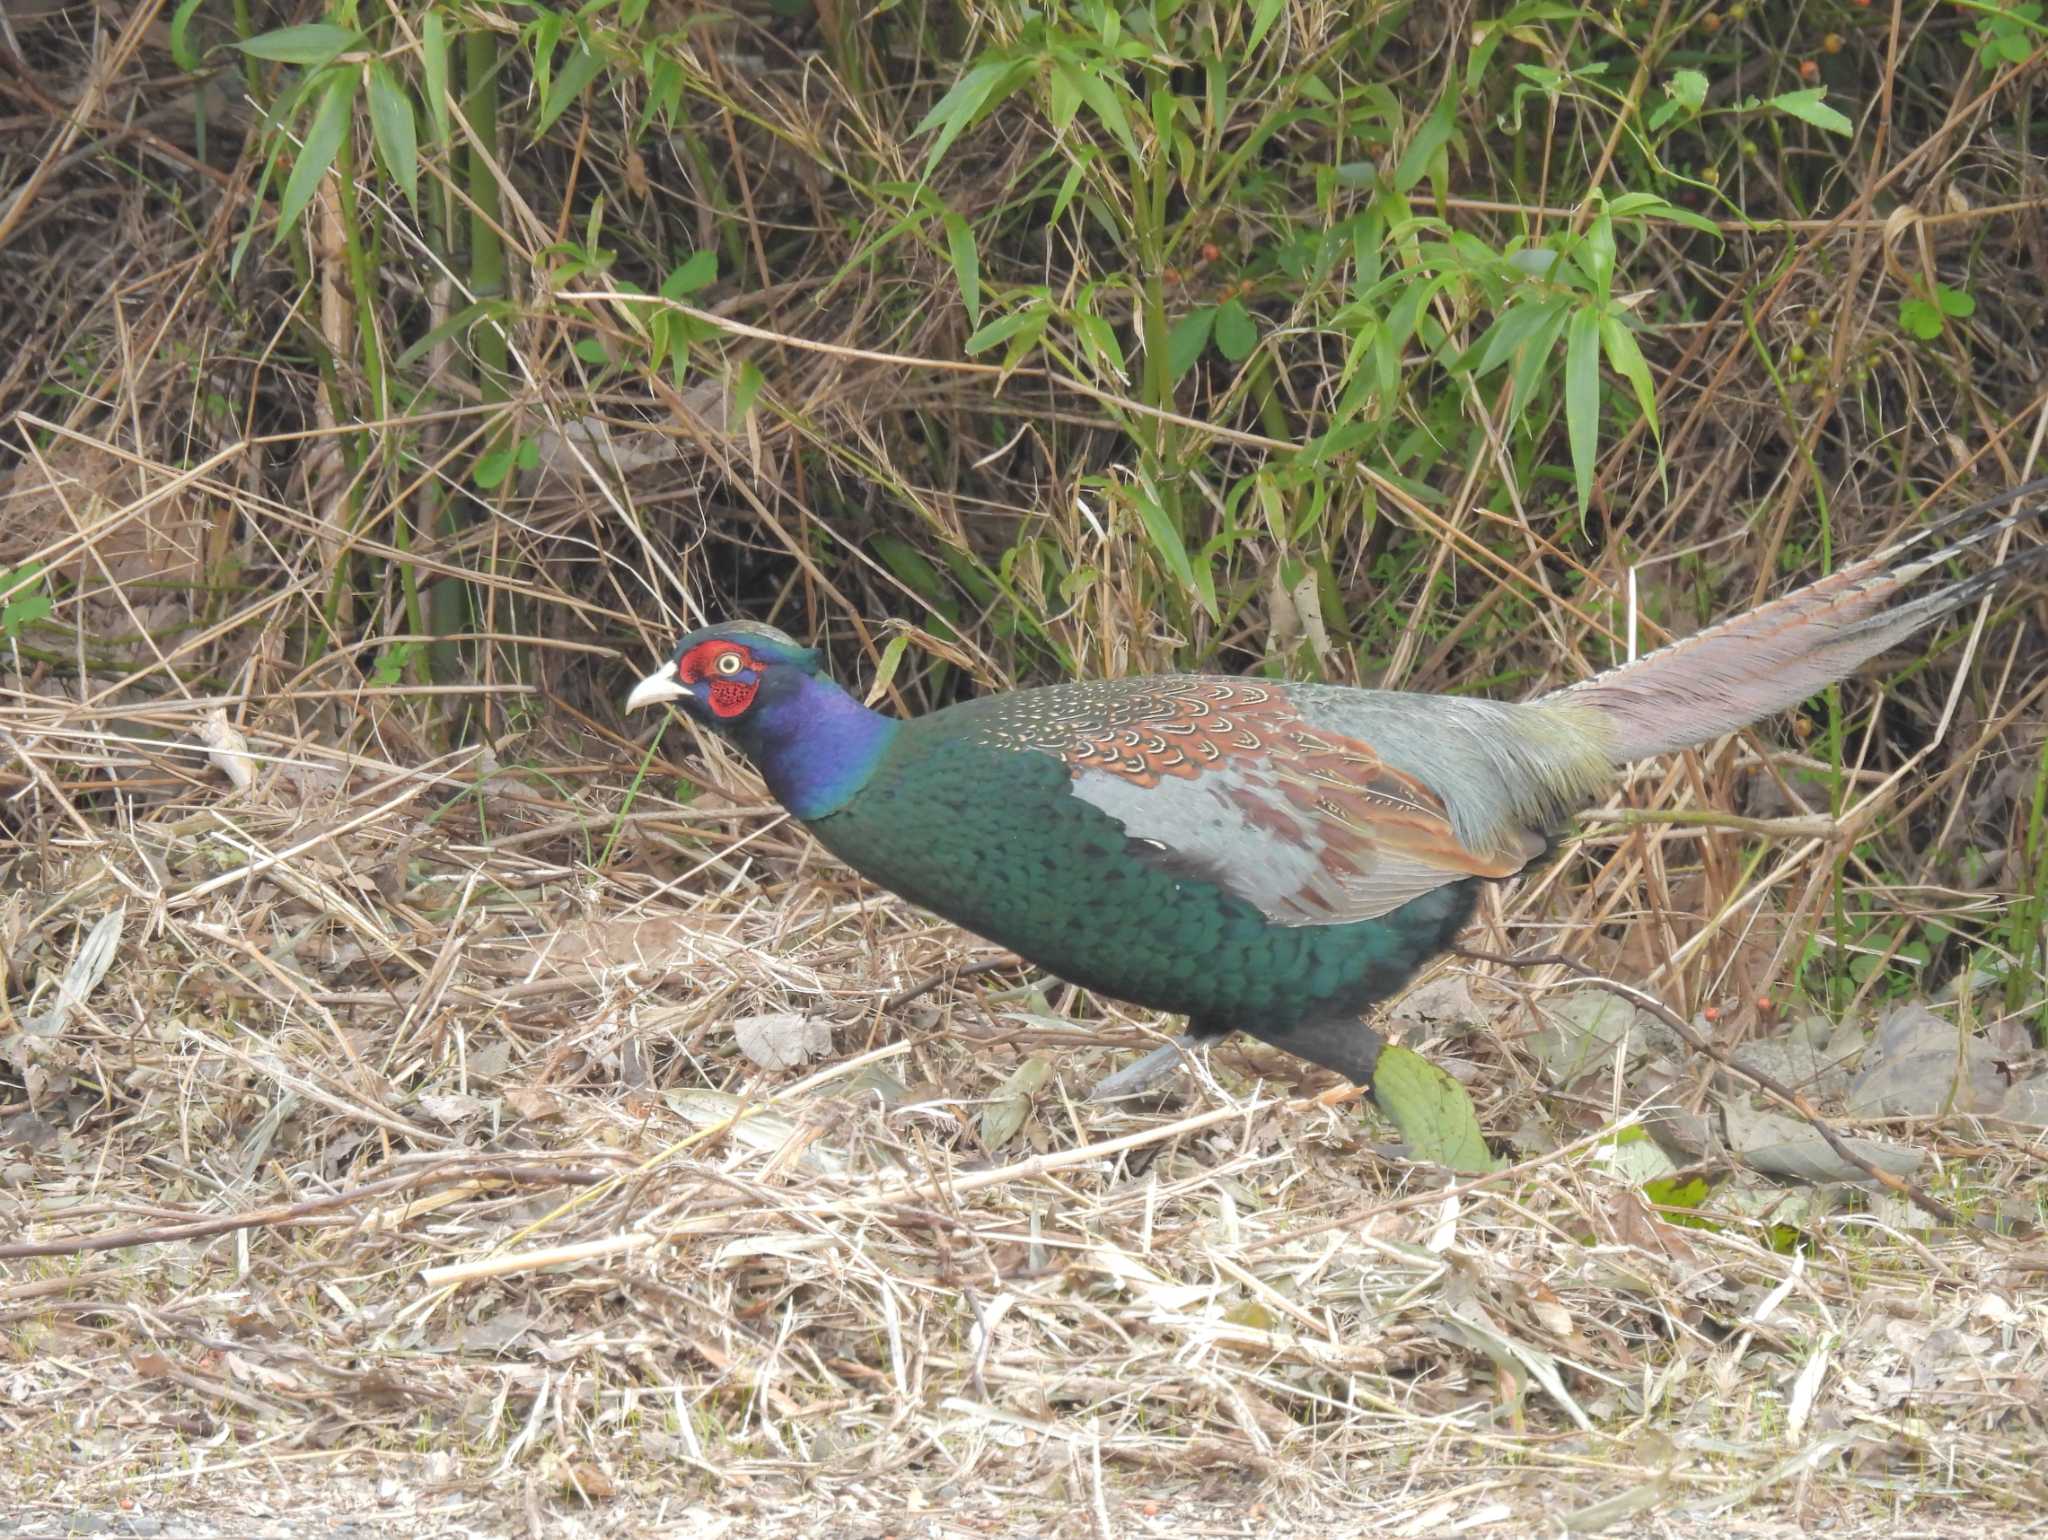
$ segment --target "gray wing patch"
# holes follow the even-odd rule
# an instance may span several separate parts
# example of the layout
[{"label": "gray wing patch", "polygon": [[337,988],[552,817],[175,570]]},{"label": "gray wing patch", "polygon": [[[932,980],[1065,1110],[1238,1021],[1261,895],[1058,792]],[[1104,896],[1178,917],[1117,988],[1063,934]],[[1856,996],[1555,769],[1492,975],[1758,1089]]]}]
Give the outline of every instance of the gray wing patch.
[{"label": "gray wing patch", "polygon": [[[1298,926],[1350,923],[1384,915],[1412,899],[1465,876],[1411,857],[1375,852],[1362,868],[1341,875],[1325,868],[1312,816],[1276,806],[1259,823],[1234,799],[1222,777],[1164,778],[1149,787],[1108,772],[1084,771],[1073,778],[1073,794],[1116,819],[1128,835],[1127,849],[1134,857],[1178,877],[1211,883],[1249,903],[1275,924]],[[1296,826],[1291,836],[1283,826],[1290,819]]]}]

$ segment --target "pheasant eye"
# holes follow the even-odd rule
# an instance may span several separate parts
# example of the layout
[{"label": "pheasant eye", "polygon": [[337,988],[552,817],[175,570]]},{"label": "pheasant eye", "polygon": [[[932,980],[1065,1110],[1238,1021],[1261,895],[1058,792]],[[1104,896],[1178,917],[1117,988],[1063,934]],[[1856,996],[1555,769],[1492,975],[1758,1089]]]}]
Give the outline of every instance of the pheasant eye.
[{"label": "pheasant eye", "polygon": [[719,673],[729,676],[738,674],[744,666],[744,661],[741,655],[735,652],[721,654],[714,665]]}]

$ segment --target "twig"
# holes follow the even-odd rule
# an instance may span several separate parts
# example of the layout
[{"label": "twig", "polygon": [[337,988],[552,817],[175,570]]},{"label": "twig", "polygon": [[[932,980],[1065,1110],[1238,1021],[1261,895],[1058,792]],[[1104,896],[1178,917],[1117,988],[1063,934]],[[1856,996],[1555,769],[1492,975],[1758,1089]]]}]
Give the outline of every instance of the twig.
[{"label": "twig", "polygon": [[882,1006],[884,1013],[897,1011],[948,983],[1024,965],[1023,960],[1012,953],[933,972],[917,984],[887,999]]},{"label": "twig", "polygon": [[564,1185],[591,1186],[603,1181],[608,1173],[529,1162],[507,1164],[465,1159],[424,1170],[406,1172],[321,1198],[175,1224],[133,1228],[42,1242],[19,1242],[0,1245],[0,1260],[67,1255],[206,1237],[248,1229],[286,1226],[400,1191],[446,1185],[465,1180],[482,1179],[539,1186]]}]

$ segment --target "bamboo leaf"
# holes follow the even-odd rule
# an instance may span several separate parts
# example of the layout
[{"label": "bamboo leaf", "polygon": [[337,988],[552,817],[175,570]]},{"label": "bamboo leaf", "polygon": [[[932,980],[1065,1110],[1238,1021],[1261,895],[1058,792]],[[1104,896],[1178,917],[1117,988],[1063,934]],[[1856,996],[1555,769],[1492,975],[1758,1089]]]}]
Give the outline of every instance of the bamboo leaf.
[{"label": "bamboo leaf", "polygon": [[350,125],[354,100],[361,72],[355,67],[334,70],[326,83],[313,118],[298,149],[280,203],[279,234],[280,238],[292,229],[336,159],[343,137]]},{"label": "bamboo leaf", "polygon": [[1149,488],[1141,485],[1133,489],[1132,498],[1148,540],[1184,593],[1194,595],[1213,619],[1217,618],[1211,585],[1198,577],[1183,540],[1170,517]]},{"label": "bamboo leaf", "polygon": [[1247,54],[1257,49],[1284,9],[1285,0],[1255,0],[1253,7],[1252,27],[1244,46]]},{"label": "bamboo leaf", "polygon": [[1565,402],[1567,427],[1579,504],[1582,513],[1589,505],[1592,478],[1597,454],[1600,407],[1600,316],[1590,305],[1573,312],[1568,326],[1565,374]]},{"label": "bamboo leaf", "polygon": [[397,181],[410,205],[417,206],[418,163],[416,125],[412,102],[382,59],[370,63],[367,80],[367,97],[373,132],[379,155],[388,173]]},{"label": "bamboo leaf", "polygon": [[1005,57],[989,58],[971,67],[921,121],[914,132],[920,135],[937,128],[938,134],[927,156],[927,165],[936,164],[957,137],[987,110],[1001,102],[1021,86],[1029,73],[1023,62]]},{"label": "bamboo leaf", "polygon": [[240,50],[257,58],[309,67],[324,65],[343,52],[357,47],[365,41],[358,31],[326,23],[316,23],[274,30],[235,44]]},{"label": "bamboo leaf", "polygon": [[421,24],[422,69],[423,91],[427,107],[435,128],[435,144],[444,147],[451,142],[452,124],[450,107],[448,53],[445,18],[440,10],[430,10]]},{"label": "bamboo leaf", "polygon": [[1130,157],[1137,160],[1139,153],[1129,125],[1127,115],[1114,87],[1100,75],[1091,71],[1081,71],[1078,82],[1082,95],[1099,120],[1114,136]]},{"label": "bamboo leaf", "polygon": [[1043,330],[1044,312],[1037,310],[1021,310],[997,317],[971,335],[964,345],[964,351],[971,355],[985,350],[1011,338],[1036,322],[1039,330]]},{"label": "bamboo leaf", "polygon": [[978,252],[972,232],[963,218],[949,209],[943,214],[942,219],[953,269],[971,325],[978,328],[980,324],[980,297]]},{"label": "bamboo leaf", "polygon": [[1606,313],[1600,317],[1601,336],[1609,364],[1630,383],[1645,419],[1654,437],[1661,439],[1655,404],[1655,388],[1648,366],[1632,333],[1618,315]]},{"label": "bamboo leaf", "polygon": [[586,44],[580,44],[570,55],[549,84],[536,127],[536,134],[544,134],[560,116],[581,94],[602,69],[604,60]]},{"label": "bamboo leaf", "polygon": [[1048,116],[1056,138],[1064,135],[1081,103],[1080,89],[1072,66],[1063,58],[1054,58],[1048,81]]}]

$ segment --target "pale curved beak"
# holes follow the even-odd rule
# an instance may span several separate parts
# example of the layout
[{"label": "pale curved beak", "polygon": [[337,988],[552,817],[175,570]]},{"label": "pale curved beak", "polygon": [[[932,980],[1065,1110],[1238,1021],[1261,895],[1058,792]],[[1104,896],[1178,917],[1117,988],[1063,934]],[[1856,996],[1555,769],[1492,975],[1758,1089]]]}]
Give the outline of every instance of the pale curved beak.
[{"label": "pale curved beak", "polygon": [[628,712],[679,698],[688,693],[687,688],[678,681],[675,664],[671,661],[643,679],[635,686],[625,701],[625,708]]}]

